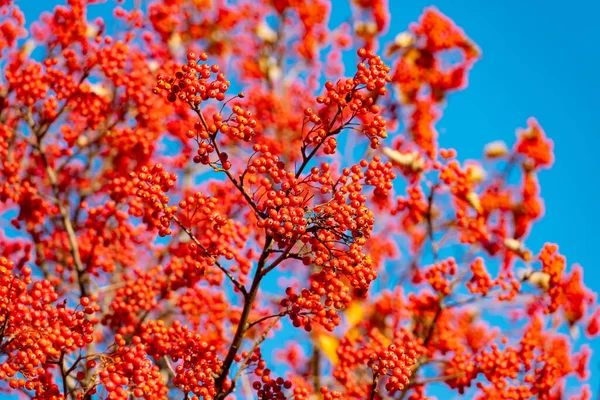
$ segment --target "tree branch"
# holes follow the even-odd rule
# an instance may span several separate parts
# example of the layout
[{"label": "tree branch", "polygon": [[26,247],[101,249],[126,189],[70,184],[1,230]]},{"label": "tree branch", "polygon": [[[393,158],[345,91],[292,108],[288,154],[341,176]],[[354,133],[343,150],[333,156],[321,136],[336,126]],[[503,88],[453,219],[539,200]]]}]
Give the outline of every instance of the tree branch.
[{"label": "tree branch", "polygon": [[260,285],[261,280],[263,276],[262,272],[265,266],[269,253],[269,249],[273,242],[272,237],[267,236],[257,267],[250,290],[245,298],[245,302],[237,329],[227,355],[223,363],[222,369],[218,377],[215,382],[215,386],[217,390],[217,394],[214,400],[223,400],[233,389],[233,387],[226,391],[223,390],[223,385],[228,374],[234,359],[240,347],[245,334],[248,329],[248,319]]},{"label": "tree branch", "polygon": [[215,264],[229,279],[239,291],[243,294],[244,298],[248,298],[248,293],[245,287],[225,268],[217,261],[199,241],[195,236],[181,221],[177,216],[173,215],[172,220],[176,222],[181,229],[186,233],[195,244],[199,247],[208,255],[212,257]]}]

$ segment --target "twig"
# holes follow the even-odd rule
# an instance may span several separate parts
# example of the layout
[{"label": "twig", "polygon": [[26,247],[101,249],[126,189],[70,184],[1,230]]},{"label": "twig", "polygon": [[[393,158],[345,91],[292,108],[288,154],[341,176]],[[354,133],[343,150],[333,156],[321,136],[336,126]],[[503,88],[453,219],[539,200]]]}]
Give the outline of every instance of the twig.
[{"label": "twig", "polygon": [[370,394],[370,400],[374,400],[376,395],[378,391],[377,389],[379,377],[379,374],[375,373],[374,375],[373,373],[373,380],[371,385]]},{"label": "twig", "polygon": [[437,184],[432,186],[430,193],[428,197],[428,207],[426,215],[427,226],[427,230],[430,241],[432,252],[434,259],[435,264],[438,264],[439,260],[438,251],[438,247],[435,241],[434,236],[434,232],[432,218],[432,213],[434,198],[435,191],[438,186]]},{"label": "twig", "polygon": [[279,313],[262,317],[250,323],[248,323],[247,330],[248,330],[257,325],[269,319],[273,318],[277,318],[279,319],[284,316],[288,314],[289,314],[289,310],[287,310]]},{"label": "twig", "polygon": [[190,238],[195,244],[199,247],[208,255],[212,257],[215,264],[229,279],[239,291],[243,294],[244,298],[248,298],[248,293],[245,287],[225,268],[217,261],[199,241],[195,236],[181,221],[177,216],[174,215],[171,217]]},{"label": "twig", "polygon": [[77,279],[80,290],[81,296],[87,296],[87,289],[85,284],[88,279],[84,269],[79,250],[75,231],[72,224],[67,207],[60,199],[60,190],[58,184],[57,176],[55,171],[51,166],[42,147],[42,140],[45,132],[41,133],[38,128],[37,129],[29,112],[27,122],[37,138],[37,143],[35,147],[43,163],[53,191],[62,220],[63,225],[67,234],[71,253],[74,262],[77,275]]},{"label": "twig", "polygon": [[255,350],[261,343],[265,341],[268,334],[273,327],[278,323],[282,316],[278,316],[265,330],[261,335],[255,342],[245,358],[242,362],[237,372],[232,381],[232,385],[230,389],[228,395],[235,388],[235,384],[237,380],[240,376],[243,370],[248,363],[252,356]]}]

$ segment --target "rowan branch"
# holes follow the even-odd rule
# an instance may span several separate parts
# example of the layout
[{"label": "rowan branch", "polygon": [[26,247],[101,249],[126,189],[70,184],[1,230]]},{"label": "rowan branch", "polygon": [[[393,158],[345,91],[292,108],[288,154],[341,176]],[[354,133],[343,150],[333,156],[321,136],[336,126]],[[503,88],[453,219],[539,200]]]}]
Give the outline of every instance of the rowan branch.
[{"label": "rowan branch", "polygon": [[247,296],[245,297],[245,301],[241,316],[231,345],[222,366],[221,372],[215,382],[215,386],[217,390],[217,394],[214,400],[223,400],[233,389],[233,385],[229,391],[223,391],[223,385],[246,332],[248,329],[248,320],[252,307],[257,295],[261,280],[263,276],[262,272],[265,266],[269,254],[269,250],[273,242],[273,238],[267,235],[263,248],[254,276],[252,284]]},{"label": "rowan branch", "polygon": [[260,344],[266,340],[268,334],[273,327],[278,323],[282,316],[278,316],[265,330],[261,335],[255,342],[252,347],[248,352],[248,355],[244,359],[240,365],[238,370],[236,374],[232,380],[232,384],[230,388],[227,392],[226,395],[230,394],[235,389],[236,383],[252,356],[255,350]]},{"label": "rowan branch", "polygon": [[[241,184],[234,177],[229,170],[223,169],[218,170],[224,172],[229,179],[232,183],[238,190],[246,200],[248,204],[258,216],[259,216],[265,219],[266,215],[258,209],[254,201],[245,190]],[[212,145],[213,145],[218,156],[221,157],[221,152],[218,144],[216,138],[217,132],[212,133],[206,121],[200,108],[194,108],[194,109],[199,117],[205,129],[209,134],[210,139]]]},{"label": "rowan branch", "polygon": [[173,215],[171,219],[176,222],[181,229],[186,233],[195,244],[199,247],[208,255],[212,257],[215,265],[226,275],[236,288],[243,294],[244,298],[248,298],[248,293],[245,287],[224,267],[214,258],[216,257],[211,256],[207,249],[203,246],[191,231],[190,229],[185,226],[177,216]]},{"label": "rowan branch", "polygon": [[[57,174],[50,164],[42,146],[42,142],[45,132],[41,133],[35,125],[30,112],[29,112],[26,119],[30,128],[37,138],[37,142],[34,148],[38,152],[44,166],[53,191],[54,196],[57,200],[57,204],[68,239],[71,253],[77,274],[77,279],[81,296],[87,296],[87,290],[86,285],[88,278],[85,272],[81,258],[78,245],[75,231],[71,220],[69,211],[64,202],[60,200],[61,194],[58,184]],[[45,131],[49,130],[46,127]]]}]

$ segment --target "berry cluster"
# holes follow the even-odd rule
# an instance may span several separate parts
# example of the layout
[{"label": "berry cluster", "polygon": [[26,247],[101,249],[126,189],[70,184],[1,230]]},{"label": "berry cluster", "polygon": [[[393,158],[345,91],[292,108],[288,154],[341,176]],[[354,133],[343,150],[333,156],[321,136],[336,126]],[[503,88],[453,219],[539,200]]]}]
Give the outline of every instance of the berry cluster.
[{"label": "berry cluster", "polygon": [[393,396],[397,391],[402,390],[409,384],[413,366],[417,363],[417,354],[411,342],[406,343],[390,344],[387,348],[371,353],[369,357],[368,365],[372,370],[374,374],[384,376],[389,376],[385,384],[386,390]]},{"label": "berry cluster", "polygon": [[425,274],[425,278],[435,291],[444,296],[448,295],[451,291],[450,286],[450,278],[456,274],[457,268],[456,262],[453,257],[448,259],[440,262],[440,263],[433,265],[426,270]]},{"label": "berry cluster", "polygon": [[[337,141],[331,139],[356,117],[363,117],[369,114],[378,114],[380,110],[375,103],[375,97],[388,93],[385,85],[392,80],[388,75],[390,68],[385,65],[381,59],[372,52],[360,48],[357,55],[364,60],[357,65],[357,71],[353,79],[339,80],[336,84],[330,81],[325,82],[326,94],[317,97],[316,102],[325,106],[316,112],[309,108],[305,109],[305,121],[313,125],[304,136],[304,147],[314,146],[317,148],[325,143],[326,154],[333,154],[337,146]],[[361,131],[371,140],[371,147],[378,148],[379,140],[387,137],[385,120],[379,116],[375,116]]]},{"label": "berry cluster", "polygon": [[205,339],[201,334],[192,332],[178,321],[174,321],[170,327],[165,326],[164,321],[160,320],[141,324],[139,337],[146,346],[146,353],[157,360],[165,356],[173,362],[179,362],[174,368],[175,376],[172,383],[186,393],[190,392],[194,395],[207,400],[212,400],[217,393],[214,385],[216,376],[220,373],[222,362],[217,354],[219,349]]},{"label": "berry cluster", "polygon": [[31,61],[18,71],[12,71],[8,70],[6,74],[6,78],[9,83],[15,90],[18,102],[28,106],[31,106],[39,100],[45,99],[49,91],[48,83],[44,77],[44,72],[41,64],[36,62]]},{"label": "berry cluster", "polygon": [[556,311],[560,305],[559,301],[562,294],[562,286],[563,276],[566,266],[566,261],[565,257],[558,253],[558,246],[554,244],[546,243],[539,253],[538,257],[542,265],[542,272],[549,276],[549,282],[547,292],[550,298],[550,302],[545,309],[545,313],[552,313]]},{"label": "berry cluster", "polygon": [[161,284],[155,277],[160,275],[159,268],[147,271],[135,271],[135,278],[128,278],[125,286],[117,288],[111,302],[109,311],[104,316],[102,323],[109,326],[121,335],[128,335],[133,334],[138,326],[142,321],[143,317],[157,306],[161,290]]},{"label": "berry cluster", "polygon": [[[340,324],[341,319],[336,310],[332,308],[327,309],[326,306],[331,307],[337,305],[338,309],[349,303],[351,300],[347,290],[340,281],[335,279],[334,274],[322,272],[321,273],[329,276],[335,282],[329,282],[328,286],[329,292],[327,292],[321,284],[322,280],[319,280],[313,277],[311,289],[303,289],[300,294],[296,294],[295,290],[289,286],[286,290],[286,298],[280,301],[280,305],[286,309],[294,327],[302,327],[307,331],[311,331],[313,322],[323,326],[329,331],[333,331],[336,326]],[[325,306],[322,301],[322,297],[326,297]]]},{"label": "berry cluster", "polygon": [[[386,391],[392,396],[409,384],[419,354],[423,349],[414,343],[406,332],[399,332],[391,344],[389,339],[381,334],[377,329],[373,328],[367,332],[365,337],[360,336],[354,340],[347,337],[343,338],[337,351],[339,362],[333,372],[334,377],[345,387],[347,395],[351,398],[368,398],[372,385],[373,379],[357,379],[353,377],[359,368],[369,367],[376,382],[384,383]],[[362,374],[366,377],[370,374]]]},{"label": "berry cluster", "polygon": [[[115,335],[115,350],[102,359],[102,363],[94,374],[98,376],[101,386],[108,394],[107,399],[125,399],[132,395],[138,398],[163,400],[167,399],[168,389],[164,382],[159,369],[147,356],[147,349],[138,336],[132,337],[132,344],[128,345],[122,335]],[[97,363],[90,359],[87,364],[88,368],[93,368]],[[97,386],[88,391],[91,396],[99,391]]]},{"label": "berry cluster", "polygon": [[490,289],[496,285],[496,282],[492,279],[487,270],[484,263],[483,259],[478,257],[475,261],[471,263],[470,267],[472,274],[471,279],[465,284],[470,293],[479,293],[484,296],[486,296]]},{"label": "berry cluster", "polygon": [[170,189],[174,187],[177,176],[176,174],[170,174],[164,170],[162,164],[155,164],[152,168],[142,167],[139,173],[131,172],[130,177],[137,189],[135,195],[140,198],[149,207],[144,209],[144,213],[143,221],[147,224],[149,228],[157,228],[160,236],[166,236],[172,233],[170,226],[173,213],[177,210],[176,206],[168,206],[169,198],[166,194]]},{"label": "berry cluster", "polygon": [[382,162],[379,156],[375,156],[368,164],[366,172],[364,173],[365,177],[365,184],[372,186],[375,188],[373,192],[374,201],[382,207],[386,205],[390,191],[392,190],[393,185],[392,181],[396,178],[396,174],[392,170],[392,162]]},{"label": "berry cluster", "polygon": [[528,120],[528,128],[520,131],[519,134],[519,139],[515,145],[515,152],[524,156],[532,168],[547,167],[551,166],[553,161],[553,142],[547,138],[543,130],[535,119],[532,118]]},{"label": "berry cluster", "polygon": [[[284,391],[286,389],[291,389],[293,383],[289,380],[286,380],[281,377],[274,377],[270,369],[266,368],[267,364],[262,358],[261,352],[258,346],[253,352],[249,359],[249,364],[255,364],[254,375],[259,379],[252,381],[252,387],[256,392],[258,398],[268,400],[281,400],[287,398]],[[242,358],[246,358],[247,354],[242,353]]]},{"label": "berry cluster", "polygon": [[94,327],[99,321],[94,315],[100,308],[87,297],[82,297],[77,308],[69,308],[66,301],[57,303],[59,297],[49,280],[33,281],[31,267],[25,266],[18,272],[13,263],[2,257],[0,261],[0,342],[2,353],[6,356],[0,364],[0,380],[8,380],[11,388],[18,388],[33,391],[42,398],[49,398],[53,395],[57,395],[57,388],[52,373],[52,364],[56,364],[66,355],[71,355],[85,348],[94,341]]},{"label": "berry cluster", "polygon": [[[181,67],[175,74],[175,76],[170,76],[162,74],[157,75],[157,85],[153,93],[158,94],[163,90],[168,92],[167,100],[174,103],[177,99],[187,102],[193,109],[197,109],[204,102],[210,99],[215,99],[222,102],[225,98],[225,94],[229,88],[230,82],[225,79],[225,75],[219,72],[220,68],[217,64],[209,65],[201,62],[208,60],[208,55],[202,52],[199,56],[192,52],[187,54],[188,62]],[[216,75],[213,80],[211,80],[212,75]]]}]

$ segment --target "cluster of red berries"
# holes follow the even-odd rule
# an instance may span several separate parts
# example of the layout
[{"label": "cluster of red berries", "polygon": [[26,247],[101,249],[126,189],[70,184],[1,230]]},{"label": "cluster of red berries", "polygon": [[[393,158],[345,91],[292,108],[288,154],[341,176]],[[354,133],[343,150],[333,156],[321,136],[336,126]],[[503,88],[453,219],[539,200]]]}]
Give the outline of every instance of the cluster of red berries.
[{"label": "cluster of red berries", "polygon": [[402,228],[410,233],[413,227],[423,222],[427,216],[429,207],[427,200],[420,185],[412,185],[406,188],[407,196],[398,196],[396,200],[398,205],[391,211],[392,216],[400,214],[402,218]]},{"label": "cluster of red berries", "polygon": [[550,301],[545,310],[546,313],[553,313],[558,309],[563,289],[562,286],[563,274],[566,268],[566,261],[565,257],[558,253],[558,245],[547,243],[542,248],[538,257],[542,265],[542,272],[549,275],[549,281],[547,291]]},{"label": "cluster of red berries", "polygon": [[[259,347],[257,346],[248,362],[256,365],[254,372],[258,379],[252,382],[252,387],[256,392],[258,398],[266,400],[281,400],[287,398],[284,391],[292,388],[292,382],[281,377],[274,377],[271,370],[266,367],[266,362],[262,358],[261,352]],[[242,353],[242,357],[245,358],[245,357]]]},{"label": "cluster of red berries", "polygon": [[497,282],[491,278],[485,266],[484,262],[482,258],[478,257],[471,263],[470,267],[472,274],[471,279],[465,284],[470,293],[479,293],[484,296],[489,292],[489,290],[497,284]]},{"label": "cluster of red berries", "polygon": [[47,82],[44,76],[44,72],[41,64],[33,61],[30,61],[19,70],[17,71],[11,71],[9,68],[6,72],[6,79],[10,86],[14,88],[16,95],[16,99],[19,103],[27,106],[31,106],[39,100],[45,99],[47,97],[49,89]]},{"label": "cluster of red berries", "polygon": [[589,289],[584,286],[583,279],[583,272],[581,266],[573,266],[570,275],[563,281],[562,288],[563,295],[561,301],[562,306],[566,320],[571,326],[582,320],[588,313],[589,307],[594,305],[595,300],[595,296]]},{"label": "cluster of red berries", "polygon": [[11,222],[17,229],[21,226],[20,221],[24,222],[25,226],[30,227],[43,224],[47,214],[56,214],[56,207],[50,204],[41,197],[37,187],[31,182],[27,180],[22,182],[11,190],[14,190],[13,195],[20,206],[19,213]]},{"label": "cluster of red berries", "polygon": [[312,395],[314,391],[313,389],[313,385],[306,379],[297,375],[292,375],[289,379],[292,385],[292,394],[290,397],[296,400],[310,400]]},{"label": "cluster of red berries", "polygon": [[[266,233],[277,241],[279,247],[284,247],[306,233],[308,225],[308,220],[304,209],[301,205],[302,199],[298,197],[286,197],[284,192],[280,190],[279,192],[269,191],[266,196],[268,200],[276,200],[284,198],[289,205],[278,208],[270,208],[267,214],[267,218],[258,221],[258,227],[264,228]],[[298,204],[294,204],[294,199],[298,200]],[[277,197],[278,193],[282,196]]]},{"label": "cluster of red berries", "polygon": [[324,386],[319,389],[319,391],[323,396],[323,400],[340,400],[344,399],[344,396],[342,392],[337,390],[331,390],[326,386]]},{"label": "cluster of red berries", "polygon": [[508,380],[516,379],[522,367],[522,363],[519,358],[518,351],[510,347],[501,350],[498,345],[493,343],[490,350],[484,350],[479,354],[474,357],[475,363],[487,379],[500,391],[504,390],[508,385]]},{"label": "cluster of red berries", "polygon": [[[238,105],[234,105],[231,109],[232,113],[228,118],[224,120],[221,114],[215,114],[213,117],[214,123],[214,127],[227,136],[236,139],[240,139],[248,143],[256,134],[254,129],[257,125],[256,119],[254,119],[251,111],[245,109]],[[237,97],[244,97],[244,93],[239,93]]]},{"label": "cluster of red berries", "polygon": [[441,373],[451,378],[446,381],[446,383],[449,387],[457,390],[459,394],[464,394],[466,388],[471,387],[472,382],[480,372],[480,370],[475,363],[473,355],[465,351],[464,349],[460,349],[444,364]]},{"label": "cluster of red berries", "polygon": [[124,70],[130,51],[129,47],[126,43],[119,41],[112,43],[109,41],[110,46],[103,47],[98,53],[98,61],[105,75],[109,78],[115,78]]},{"label": "cluster of red berries", "polygon": [[174,321],[170,327],[165,326],[164,322],[160,320],[142,324],[140,337],[143,343],[147,346],[146,350],[147,354],[157,360],[166,357],[177,364],[174,369],[175,375],[172,383],[186,393],[190,392],[194,395],[207,400],[212,400],[216,394],[215,379],[220,372],[222,363],[218,356],[220,349],[205,340],[201,334],[192,332],[178,321]]},{"label": "cluster of red berries", "polygon": [[383,382],[387,391],[393,396],[397,391],[402,390],[409,384],[418,355],[425,349],[413,343],[406,332],[398,333],[392,343],[375,328],[371,328],[364,337],[362,335],[354,339],[343,337],[337,350],[339,361],[332,374],[345,388],[347,394],[351,394],[353,398],[367,398],[371,392],[372,379],[355,379],[357,368],[366,366],[372,370],[372,374],[379,382]]},{"label": "cluster of red berries", "polygon": [[135,271],[134,276],[126,280],[127,284],[125,286],[117,288],[111,302],[109,311],[104,316],[102,323],[112,328],[118,333],[122,335],[132,334],[138,326],[144,314],[149,312],[157,306],[161,287],[160,283],[155,277],[160,276],[160,272],[157,267],[148,271]]},{"label": "cluster of red berries", "polygon": [[226,321],[235,319],[234,314],[230,308],[229,301],[223,292],[213,289],[197,285],[185,290],[176,300],[176,305],[181,311],[191,325],[194,331],[205,329],[209,335],[212,335],[216,340],[223,337],[226,333]]},{"label": "cluster of red berries", "polygon": [[314,290],[304,289],[298,295],[293,288],[289,287],[286,290],[286,298],[281,300],[280,305],[288,310],[288,315],[294,327],[302,327],[307,331],[311,331],[313,322],[319,324],[329,331],[333,331],[335,327],[341,323],[341,319],[335,308],[326,308],[322,301],[322,297],[326,296],[328,297],[326,301],[327,307],[331,307],[335,304],[341,307],[346,304],[351,300],[346,288],[338,281],[336,286],[330,285],[331,293],[325,293],[322,287],[319,291],[319,281],[315,279],[315,284],[310,287]]},{"label": "cluster of red berries", "polygon": [[448,295],[451,291],[450,284],[450,278],[456,274],[457,270],[456,262],[453,258],[449,258],[429,267],[425,273],[425,278],[435,291],[444,296]]},{"label": "cluster of red berries", "polygon": [[[158,94],[163,90],[168,92],[167,98],[169,102],[174,102],[178,99],[182,101],[186,101],[193,109],[197,109],[203,101],[210,99],[215,99],[222,102],[225,98],[225,94],[229,88],[230,82],[226,80],[224,74],[219,73],[220,68],[217,64],[209,65],[201,62],[208,61],[208,55],[202,52],[199,56],[192,52],[187,54],[188,63],[182,66],[180,70],[175,73],[175,77],[162,74],[157,75],[157,85],[153,93]],[[211,77],[216,74],[216,76],[212,81]]]},{"label": "cluster of red berries", "polygon": [[[234,105],[231,110],[231,113],[226,119],[221,112],[212,114],[212,123],[205,122],[202,115],[202,120],[194,124],[194,130],[189,130],[187,134],[187,138],[194,138],[198,146],[197,153],[193,158],[194,163],[201,163],[205,165],[212,163],[210,155],[216,151],[216,136],[219,131],[228,138],[249,142],[256,134],[254,129],[257,125],[257,121],[252,117],[252,113],[238,105]],[[225,170],[229,170],[232,166],[227,152],[218,152],[219,161],[215,161]],[[244,93],[240,93],[237,97],[244,97]]]},{"label": "cluster of red berries", "polygon": [[177,207],[168,205],[170,199],[166,194],[170,189],[174,187],[177,176],[176,174],[170,174],[164,170],[162,164],[155,164],[152,168],[142,167],[139,173],[131,172],[130,177],[137,189],[135,195],[140,198],[149,207],[144,209],[145,213],[143,220],[150,228],[156,227],[160,236],[166,236],[172,233],[170,226],[173,213],[177,210]]},{"label": "cluster of red berries", "polygon": [[378,204],[382,204],[382,201],[387,201],[388,196],[393,187],[393,180],[396,178],[396,174],[392,171],[392,162],[382,162],[379,156],[375,156],[368,164],[366,172],[364,173],[365,177],[365,184],[372,186],[375,188],[373,193],[375,200],[380,199],[382,200]]},{"label": "cluster of red berries", "polygon": [[165,267],[163,272],[168,279],[168,288],[174,291],[182,288],[193,287],[200,279],[205,279],[210,283],[214,285],[219,285],[223,280],[222,275],[218,274],[215,265],[215,260],[212,256],[206,255],[206,251],[193,242],[176,246],[171,249],[173,256]]},{"label": "cluster of red berries", "polygon": [[219,200],[217,198],[205,196],[202,192],[196,192],[192,195],[188,196],[180,201],[178,205],[182,216],[181,222],[186,226],[197,226],[201,224],[206,225],[202,227],[218,232],[227,224],[228,219],[218,213],[218,204]]},{"label": "cluster of red berries", "polygon": [[[337,146],[337,142],[332,137],[356,116],[364,116],[368,114],[378,114],[380,110],[375,103],[375,98],[388,92],[385,86],[392,78],[388,75],[390,68],[384,64],[382,60],[372,52],[364,49],[358,49],[358,56],[364,60],[357,65],[357,71],[354,77],[344,80],[339,80],[337,84],[330,81],[325,82],[326,93],[316,98],[317,103],[322,104],[326,107],[316,112],[309,108],[305,109],[305,120],[311,122],[313,126],[304,137],[304,146],[318,146],[324,143],[326,154],[333,154]],[[373,148],[378,148],[379,140],[387,137],[385,120],[377,115],[362,131],[369,139]],[[336,125],[336,119],[340,113],[343,119]],[[330,116],[332,109],[336,116]]]},{"label": "cluster of red berries", "polygon": [[[0,365],[0,380],[8,379],[10,387],[14,389],[19,388],[34,391],[40,396],[49,396],[57,390],[51,373],[48,368],[48,363],[56,363],[65,355],[69,355],[86,347],[94,341],[94,326],[99,321],[94,315],[100,308],[87,297],[82,297],[80,301],[80,309],[67,307],[66,302],[55,303],[59,297],[49,280],[33,281],[31,267],[22,266],[20,273],[16,269],[14,264],[5,258],[0,258],[0,328],[0,341],[3,353],[7,356]],[[21,374],[24,378],[17,378],[17,374]]]},{"label": "cluster of red berries", "polygon": [[[114,274],[117,264],[128,265],[135,265],[137,255],[128,244],[140,232],[137,228],[128,223],[128,214],[124,211],[113,201],[109,201],[97,207],[88,207],[85,202],[81,207],[87,211],[87,218],[83,223],[87,236],[81,237],[79,245],[79,251],[82,259],[89,260],[86,267],[86,274],[96,275],[101,271]],[[119,229],[106,229],[112,221],[116,221]]]},{"label": "cluster of red berries", "polygon": [[519,139],[515,145],[514,151],[519,154],[523,155],[530,163],[532,168],[549,167],[553,164],[553,142],[546,137],[545,133],[537,121],[533,117],[527,121],[529,128],[519,131]]},{"label": "cluster of red berries", "polygon": [[[377,149],[380,143],[380,139],[384,139],[387,138],[386,125],[387,127],[386,121],[380,115],[376,115],[370,119],[368,123],[364,125],[362,129],[362,133],[370,140],[370,145],[371,149]],[[371,107],[372,112],[379,112],[379,109],[376,105]]]},{"label": "cluster of red berries", "polygon": [[477,213],[481,213],[481,206],[479,202],[475,202],[473,195],[474,193],[473,182],[469,179],[469,175],[467,169],[462,167],[458,161],[454,160],[450,160],[447,164],[442,166],[439,175],[439,179],[446,184],[455,198],[471,206]]},{"label": "cluster of red berries", "polygon": [[[253,157],[247,168],[247,173],[251,175],[258,174],[267,174],[272,179],[274,183],[281,183],[283,178],[288,174],[280,174],[284,168],[284,165],[279,156],[270,150],[269,146],[265,145],[255,144],[253,146],[253,150],[258,157]],[[257,183],[251,180],[250,183]],[[292,188],[288,188],[285,190],[289,190]],[[267,187],[269,185],[263,185]]]},{"label": "cluster of red berries", "polygon": [[409,384],[412,373],[412,369],[417,361],[417,354],[411,342],[391,344],[386,348],[370,354],[369,358],[368,365],[372,370],[374,374],[384,376],[389,376],[385,383],[385,388],[392,396],[398,391],[402,390]]},{"label": "cluster of red berries", "polygon": [[512,215],[514,222],[514,232],[513,236],[516,240],[522,237],[530,230],[533,222],[537,220],[543,213],[543,204],[540,195],[540,189],[536,172],[526,170],[524,173],[521,190],[521,201],[513,206],[512,211]]},{"label": "cluster of red berries", "polygon": [[[138,398],[163,400],[167,398],[168,388],[164,383],[158,366],[147,357],[146,346],[137,335],[132,338],[132,344],[128,345],[122,335],[115,335],[115,342],[116,350],[102,358],[102,363],[96,372],[101,385],[108,393],[107,399],[124,399],[132,395]],[[90,370],[96,366],[96,362],[88,359],[87,366]],[[98,388],[94,387],[88,393],[92,395],[97,393]]]},{"label": "cluster of red berries", "polygon": [[[448,91],[460,89],[465,86],[468,71],[476,59],[478,52],[475,46],[451,20],[432,8],[426,10],[419,22],[411,27],[413,33],[406,37],[409,43],[401,44],[400,48],[407,47],[398,61],[394,73],[394,82],[399,83],[404,99],[411,103],[415,102],[424,86],[430,87],[427,100],[438,102],[442,101]],[[462,59],[450,68],[444,66],[441,53],[449,50],[453,50],[461,54]]]}]

